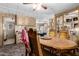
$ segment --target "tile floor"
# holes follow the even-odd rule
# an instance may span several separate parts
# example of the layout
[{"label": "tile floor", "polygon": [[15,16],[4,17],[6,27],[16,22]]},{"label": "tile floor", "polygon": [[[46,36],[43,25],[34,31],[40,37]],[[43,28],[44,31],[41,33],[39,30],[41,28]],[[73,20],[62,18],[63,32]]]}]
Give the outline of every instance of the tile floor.
[{"label": "tile floor", "polygon": [[[2,47],[0,47],[0,56],[25,56],[25,46],[21,43],[17,44],[14,44],[6,45]],[[79,56],[79,52],[76,52],[76,54],[72,56]],[[73,55],[70,55],[68,52],[67,56],[71,56]],[[47,54],[46,56],[48,56]],[[50,54],[49,56],[51,56]],[[55,54],[54,56],[56,56]]]},{"label": "tile floor", "polygon": [[0,48],[0,56],[25,56],[25,49],[24,45],[20,43],[21,44],[14,44],[8,45],[1,47]]}]

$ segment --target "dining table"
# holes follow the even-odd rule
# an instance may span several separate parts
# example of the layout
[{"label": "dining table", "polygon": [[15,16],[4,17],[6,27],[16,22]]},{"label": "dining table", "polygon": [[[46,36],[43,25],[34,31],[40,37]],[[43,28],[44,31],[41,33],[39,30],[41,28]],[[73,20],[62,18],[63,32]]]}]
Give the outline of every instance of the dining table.
[{"label": "dining table", "polygon": [[[75,51],[76,47],[77,47],[77,43],[71,40],[66,39],[62,39],[55,37],[43,37],[41,38],[40,36],[40,43],[43,47],[46,46],[52,48],[52,51],[54,49],[59,52],[57,53],[60,53],[60,56],[63,52],[67,51],[71,51],[71,50]],[[74,52],[74,53],[75,53],[76,52]]]}]

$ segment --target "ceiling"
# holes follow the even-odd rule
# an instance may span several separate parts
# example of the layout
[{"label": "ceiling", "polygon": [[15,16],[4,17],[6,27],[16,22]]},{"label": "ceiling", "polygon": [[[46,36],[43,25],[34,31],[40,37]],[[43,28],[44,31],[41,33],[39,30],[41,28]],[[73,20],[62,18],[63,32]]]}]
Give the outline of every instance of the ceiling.
[{"label": "ceiling", "polygon": [[16,3],[0,3],[0,12],[12,13],[15,14],[19,15],[30,16],[34,17],[40,21],[45,20],[46,20],[50,19],[53,15],[61,12],[69,9],[76,8],[74,7],[79,6],[79,3],[45,3],[45,5],[49,8],[47,10],[33,11],[32,4],[28,4]]}]

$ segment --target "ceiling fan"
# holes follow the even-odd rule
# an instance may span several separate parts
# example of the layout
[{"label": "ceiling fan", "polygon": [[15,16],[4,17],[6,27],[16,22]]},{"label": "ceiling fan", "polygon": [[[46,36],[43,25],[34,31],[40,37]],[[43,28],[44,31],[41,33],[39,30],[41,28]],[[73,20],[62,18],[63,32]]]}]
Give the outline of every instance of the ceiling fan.
[{"label": "ceiling fan", "polygon": [[45,4],[35,3],[23,3],[24,5],[31,4],[33,5],[33,11],[39,10],[42,9],[47,10],[47,6]]}]

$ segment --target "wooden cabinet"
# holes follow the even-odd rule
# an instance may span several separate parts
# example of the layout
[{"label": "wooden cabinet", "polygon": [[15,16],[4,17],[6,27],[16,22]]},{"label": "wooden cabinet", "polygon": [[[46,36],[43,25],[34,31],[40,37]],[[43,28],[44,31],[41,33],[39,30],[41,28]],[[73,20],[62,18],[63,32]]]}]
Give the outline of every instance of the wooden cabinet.
[{"label": "wooden cabinet", "polygon": [[21,33],[20,33],[23,28],[26,26],[28,30],[30,28],[37,29],[35,28],[36,26],[36,19],[32,17],[29,17],[25,16],[27,17],[23,16],[17,16],[17,20],[16,23],[17,25],[15,27],[15,32],[18,31],[19,33],[16,33],[16,42],[19,43],[21,42],[20,38],[21,40]]},{"label": "wooden cabinet", "polygon": [[67,10],[58,14],[55,15],[56,19],[55,22],[56,20],[55,24],[56,28],[56,33],[59,29],[59,32],[64,29],[65,30],[67,30],[70,36],[70,40],[72,36],[72,38],[74,40],[76,39],[74,38],[73,37],[79,36],[79,7],[76,8],[69,10]]},{"label": "wooden cabinet", "polygon": [[28,16],[25,17],[21,16],[17,16],[17,25],[24,25],[35,26],[36,24],[36,19],[32,17],[26,17]]}]

